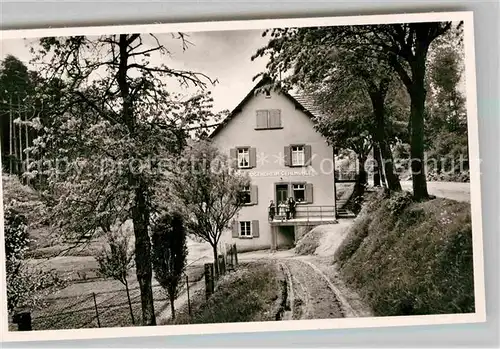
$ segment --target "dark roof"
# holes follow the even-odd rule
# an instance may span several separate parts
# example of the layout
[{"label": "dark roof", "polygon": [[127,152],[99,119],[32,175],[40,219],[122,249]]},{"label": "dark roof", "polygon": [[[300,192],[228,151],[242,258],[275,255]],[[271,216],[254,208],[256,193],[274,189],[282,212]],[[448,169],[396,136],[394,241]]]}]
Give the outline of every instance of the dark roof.
[{"label": "dark roof", "polygon": [[[291,94],[283,90],[278,91],[283,94],[287,98],[294,104],[296,108],[304,112],[308,116],[312,119],[322,116],[320,109],[315,106],[311,97],[307,95],[303,94]],[[233,110],[216,128],[210,135],[209,138],[213,138],[217,134],[240,112],[245,104],[255,95],[259,88],[261,88],[267,85],[271,87],[272,83],[271,79],[266,78],[262,78]]]}]

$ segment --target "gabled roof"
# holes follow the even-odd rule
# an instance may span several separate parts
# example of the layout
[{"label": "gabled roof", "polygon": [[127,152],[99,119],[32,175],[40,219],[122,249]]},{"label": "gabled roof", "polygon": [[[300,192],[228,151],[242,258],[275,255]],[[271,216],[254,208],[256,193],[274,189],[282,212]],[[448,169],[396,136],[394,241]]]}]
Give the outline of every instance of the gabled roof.
[{"label": "gabled roof", "polygon": [[[306,95],[296,94],[293,95],[283,90],[280,90],[279,93],[281,93],[293,103],[295,107],[303,112],[312,119],[322,116],[322,114],[319,108],[315,107],[311,97]],[[209,138],[213,138],[240,112],[245,104],[255,95],[259,88],[269,85],[269,86],[273,83],[269,78],[263,77],[252,89],[224,120],[222,121],[210,135]]]}]

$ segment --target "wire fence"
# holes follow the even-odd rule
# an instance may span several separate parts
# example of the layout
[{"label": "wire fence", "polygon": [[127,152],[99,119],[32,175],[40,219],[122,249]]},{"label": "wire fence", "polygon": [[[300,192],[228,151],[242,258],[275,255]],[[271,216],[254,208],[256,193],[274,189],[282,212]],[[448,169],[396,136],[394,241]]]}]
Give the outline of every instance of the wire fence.
[{"label": "wire fence", "polygon": [[[38,309],[16,313],[12,320],[18,327],[10,326],[11,330],[46,330],[136,326],[142,324],[142,312],[140,290],[137,281],[131,281],[129,285],[129,296],[124,285],[115,280],[92,278],[93,279],[77,280],[59,293],[47,297],[42,307]],[[195,286],[198,290],[204,286],[207,300],[213,293],[219,277],[235,269],[238,263],[236,245],[227,245],[216,262],[220,274],[216,276],[214,263],[188,265],[179,286],[179,297],[176,302],[186,302],[191,316],[191,291]],[[164,320],[170,316],[170,302],[166,291],[158,284],[152,284],[155,316]]]}]

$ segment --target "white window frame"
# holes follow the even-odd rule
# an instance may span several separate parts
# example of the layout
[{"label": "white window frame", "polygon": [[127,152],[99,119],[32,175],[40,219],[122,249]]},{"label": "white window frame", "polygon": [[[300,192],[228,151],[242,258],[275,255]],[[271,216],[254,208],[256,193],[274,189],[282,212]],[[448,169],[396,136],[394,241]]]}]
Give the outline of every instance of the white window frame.
[{"label": "white window frame", "polygon": [[[296,184],[292,184],[292,186],[293,198],[294,198],[296,202],[300,203],[302,202],[306,202],[306,184],[304,183],[294,183]],[[295,192],[300,190],[303,191],[303,199],[302,201],[298,201],[296,197]]]},{"label": "white window frame", "polygon": [[239,224],[239,236],[245,238],[249,238],[253,236],[252,233],[252,222],[250,221],[240,221]]},{"label": "white window frame", "polygon": [[304,166],[305,164],[305,146],[301,145],[292,145],[291,148],[291,165],[294,166]]},{"label": "white window frame", "polygon": [[[237,150],[237,154],[238,168],[250,168],[250,149],[248,148],[238,148]],[[241,164],[242,160],[246,160],[247,164],[246,166],[245,166]]]}]

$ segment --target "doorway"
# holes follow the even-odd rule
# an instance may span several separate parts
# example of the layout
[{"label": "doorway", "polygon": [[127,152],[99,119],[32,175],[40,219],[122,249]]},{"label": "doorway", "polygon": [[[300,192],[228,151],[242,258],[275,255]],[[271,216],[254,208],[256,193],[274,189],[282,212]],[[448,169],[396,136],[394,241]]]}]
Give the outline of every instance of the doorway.
[{"label": "doorway", "polygon": [[286,202],[289,196],[288,193],[288,184],[277,184],[276,187],[276,204],[278,204],[282,202]]}]

